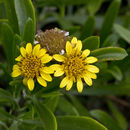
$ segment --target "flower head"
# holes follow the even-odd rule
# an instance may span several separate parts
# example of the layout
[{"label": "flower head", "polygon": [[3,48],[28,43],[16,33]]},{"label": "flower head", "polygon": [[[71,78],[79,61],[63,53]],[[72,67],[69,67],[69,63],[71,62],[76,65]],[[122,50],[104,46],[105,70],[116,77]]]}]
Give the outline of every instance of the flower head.
[{"label": "flower head", "polygon": [[60,64],[56,64],[52,65],[52,67],[55,71],[54,76],[59,77],[57,76],[62,76],[64,73],[65,77],[62,80],[60,84],[60,88],[62,88],[66,86],[66,90],[70,90],[74,82],[77,82],[77,86],[78,92],[82,92],[83,88],[83,84],[82,79],[90,86],[92,85],[92,79],[96,79],[97,77],[95,73],[98,73],[99,71],[99,69],[95,66],[90,64],[97,62],[97,58],[92,56],[88,57],[89,53],[90,55],[90,50],[87,49],[83,51],[81,51],[82,47],[82,42],[75,37],[70,41],[72,42],[67,41],[66,46],[66,55],[64,56],[57,54],[56,54],[53,56],[56,61],[60,62]]},{"label": "flower head", "polygon": [[52,81],[52,77],[49,75],[53,73],[53,69],[52,69],[49,67],[45,66],[45,64],[52,60],[52,57],[47,54],[45,49],[40,49],[40,44],[37,44],[33,49],[31,43],[27,43],[26,48],[22,47],[20,49],[21,55],[16,58],[15,60],[19,62],[13,66],[13,68],[12,77],[16,77],[21,76],[23,77],[23,83],[28,86],[28,87],[31,92],[34,88],[34,79],[37,78],[37,80],[42,86],[46,87],[47,85],[46,81]]},{"label": "flower head", "polygon": [[40,31],[36,36],[36,42],[38,42],[41,46],[41,47],[46,49],[50,55],[57,54],[58,54],[62,53],[65,48],[66,41],[69,40],[69,32],[64,31],[56,28],[48,30],[44,31],[46,32],[42,32]]}]

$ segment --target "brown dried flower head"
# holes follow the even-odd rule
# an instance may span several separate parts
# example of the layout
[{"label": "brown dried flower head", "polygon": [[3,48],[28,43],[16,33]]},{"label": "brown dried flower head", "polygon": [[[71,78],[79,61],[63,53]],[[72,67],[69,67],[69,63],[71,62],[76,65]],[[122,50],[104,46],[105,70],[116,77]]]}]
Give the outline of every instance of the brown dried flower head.
[{"label": "brown dried flower head", "polygon": [[36,35],[36,43],[38,43],[42,46],[41,47],[46,49],[50,55],[57,54],[63,54],[65,49],[65,45],[68,40],[70,39],[69,34],[70,33],[56,28],[53,29],[47,30],[44,32],[41,31],[37,33],[39,34]]}]

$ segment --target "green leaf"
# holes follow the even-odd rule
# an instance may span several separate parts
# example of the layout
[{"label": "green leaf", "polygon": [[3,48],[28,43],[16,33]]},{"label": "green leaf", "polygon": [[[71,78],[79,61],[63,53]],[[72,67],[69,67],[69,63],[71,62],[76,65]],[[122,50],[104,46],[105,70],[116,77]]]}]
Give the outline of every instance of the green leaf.
[{"label": "green leaf", "polygon": [[54,92],[44,93],[40,95],[36,94],[36,95],[40,97],[47,98],[53,96],[60,96],[64,94],[61,93],[56,91],[52,91]]},{"label": "green leaf", "polygon": [[10,130],[18,130],[18,121],[14,120],[9,129]]},{"label": "green leaf", "polygon": [[34,26],[33,21],[31,18],[28,18],[24,27],[23,38],[22,37],[23,41],[24,41],[28,42],[33,43],[35,35],[35,30],[33,26]]},{"label": "green leaf", "polygon": [[103,48],[97,49],[91,52],[91,56],[92,55],[98,58],[98,61],[109,61],[116,60],[120,60],[124,59],[127,55],[127,51],[126,53],[125,49],[118,47],[105,47],[107,48]]},{"label": "green leaf", "polygon": [[18,20],[17,18],[15,9],[14,4],[14,0],[4,0],[6,11],[7,17],[9,21],[9,23],[12,28],[14,32],[15,33],[19,34]]},{"label": "green leaf", "polygon": [[103,43],[106,38],[110,33],[112,29],[113,24],[117,16],[120,6],[121,0],[114,0],[109,7],[105,15],[105,17],[102,25],[100,34],[101,40],[101,45]]},{"label": "green leaf", "polygon": [[110,130],[121,130],[121,129],[118,124],[117,124],[115,120],[113,120],[111,116],[109,116],[106,112],[99,110],[94,110],[90,111],[90,112],[92,116],[93,117],[97,119],[98,120]]},{"label": "green leaf", "polygon": [[93,34],[95,26],[95,20],[94,16],[89,16],[87,20],[81,29],[81,33],[80,38],[82,40],[86,38],[87,37],[91,36]]},{"label": "green leaf", "polygon": [[8,130],[8,128],[6,124],[4,122],[0,121],[0,126],[2,126],[6,129],[4,130]]},{"label": "green leaf", "polygon": [[79,0],[81,1],[77,0],[73,1],[74,0],[61,0],[63,1],[59,0],[56,1],[52,0],[47,0],[49,1],[43,0],[38,0],[36,1],[35,2],[36,6],[41,7],[48,5],[55,6],[61,7],[59,6],[64,5],[70,5],[68,6],[72,5],[76,5],[87,4],[88,1],[86,0]]},{"label": "green leaf", "polygon": [[56,96],[50,96],[50,97],[45,99],[43,103],[53,112],[55,112],[57,105],[59,101],[59,94],[58,96],[54,95]]},{"label": "green leaf", "polygon": [[90,37],[89,37],[84,40],[83,41],[83,49],[87,49],[94,50],[99,48],[100,42],[99,37],[97,36],[92,36]]},{"label": "green leaf", "polygon": [[5,103],[11,103],[15,105],[17,105],[15,100],[9,92],[1,88],[0,89],[0,102]]},{"label": "green leaf", "polygon": [[108,95],[126,95],[130,96],[130,88],[129,84],[127,84],[123,82],[117,85],[110,84],[106,85],[98,86],[96,87],[94,86],[90,88],[85,89],[85,86],[84,88],[84,92],[83,90],[82,95],[97,95],[98,96],[105,95],[103,96]]},{"label": "green leaf", "polygon": [[112,113],[114,117],[118,123],[119,125],[122,129],[123,130],[127,130],[127,122],[124,116],[116,107],[111,101],[106,102],[108,103],[108,106]]},{"label": "green leaf", "polygon": [[14,62],[13,51],[13,45],[12,47],[13,41],[13,32],[11,28],[8,24],[3,23],[1,26],[1,33],[2,31],[0,38],[1,36],[0,40],[1,38],[1,42],[3,46],[6,56],[8,64],[9,69],[10,71]]},{"label": "green leaf", "polygon": [[44,105],[40,103],[37,99],[33,97],[33,100],[32,100],[34,104],[34,106],[40,118],[43,125],[44,130],[57,130],[57,126],[56,119],[52,112]]},{"label": "green leaf", "polygon": [[114,25],[114,31],[115,29],[116,33],[118,33],[120,37],[124,39],[124,40],[130,44],[130,30],[127,29],[117,24]]},{"label": "green leaf", "polygon": [[77,110],[81,117],[82,116],[90,116],[89,112],[88,112],[87,108],[85,108],[77,98],[73,96],[69,96],[69,97],[72,102],[74,106]]},{"label": "green leaf", "polygon": [[0,108],[0,118],[1,120],[5,119],[9,120],[7,119],[13,119],[14,118],[13,115],[12,115],[7,112],[2,108]]},{"label": "green leaf", "polygon": [[35,15],[34,8],[32,4],[31,0],[15,0],[15,7],[18,20],[19,30],[20,28],[20,34],[23,35],[24,28],[27,20],[28,20],[29,16],[32,20],[33,22],[33,29],[31,30],[35,30]]},{"label": "green leaf", "polygon": [[58,107],[61,111],[68,115],[73,115],[78,116],[79,114],[75,107],[68,101],[66,101],[68,100],[64,98],[60,98],[59,102]]},{"label": "green leaf", "polygon": [[114,76],[117,80],[121,81],[123,77],[122,73],[118,66],[114,66],[107,70],[107,72],[108,72]]},{"label": "green leaf", "polygon": [[60,116],[62,117],[57,117],[58,126],[58,130],[74,130],[72,129],[77,130],[107,130],[107,128],[106,128],[101,124],[99,123],[95,120],[89,117],[84,117],[68,116]]},{"label": "green leaf", "polygon": [[88,13],[89,11],[90,15],[93,15],[97,12],[101,5],[103,1],[104,0],[89,0],[87,5]]}]

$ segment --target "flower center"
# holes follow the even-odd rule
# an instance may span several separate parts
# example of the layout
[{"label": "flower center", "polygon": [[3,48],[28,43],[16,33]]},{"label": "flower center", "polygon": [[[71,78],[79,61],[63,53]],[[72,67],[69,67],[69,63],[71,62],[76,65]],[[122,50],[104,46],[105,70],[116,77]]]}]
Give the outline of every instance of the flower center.
[{"label": "flower center", "polygon": [[39,69],[42,67],[41,60],[32,54],[31,54],[29,55],[28,55],[24,58],[22,60],[19,64],[20,68],[22,72],[22,75],[25,77],[30,78],[34,78],[34,77],[39,75]]},{"label": "flower center", "polygon": [[73,54],[73,56],[69,56],[65,62],[64,65],[64,67],[66,75],[71,76],[77,77],[77,76],[82,74],[84,70],[84,66],[85,66],[84,60],[81,56],[81,55],[74,56]]}]

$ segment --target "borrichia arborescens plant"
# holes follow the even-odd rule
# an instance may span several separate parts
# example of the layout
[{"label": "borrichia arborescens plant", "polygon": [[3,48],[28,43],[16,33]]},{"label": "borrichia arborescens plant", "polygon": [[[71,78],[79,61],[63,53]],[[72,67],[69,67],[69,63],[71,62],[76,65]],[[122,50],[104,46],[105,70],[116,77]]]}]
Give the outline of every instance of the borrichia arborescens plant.
[{"label": "borrichia arborescens plant", "polygon": [[27,43],[26,48],[22,47],[20,49],[21,55],[16,58],[17,64],[16,63],[13,67],[12,77],[16,77],[21,76],[23,77],[23,84],[28,86],[29,90],[31,90],[31,92],[34,88],[34,80],[37,79],[37,80],[42,86],[46,87],[47,85],[46,81],[52,81],[52,77],[49,75],[53,73],[53,69],[51,69],[51,68],[44,65],[52,60],[52,57],[48,54],[47,54],[45,49],[41,49],[40,46],[40,44],[38,44],[33,47],[32,47],[31,43]]},{"label": "borrichia arborescens plant", "polygon": [[92,79],[96,79],[97,77],[95,73],[98,73],[99,71],[99,69],[95,66],[90,64],[97,62],[99,60],[95,57],[91,57],[93,56],[88,57],[89,53],[90,55],[90,50],[86,49],[87,50],[82,51],[82,42],[75,37],[70,41],[72,42],[67,41],[66,44],[66,54],[64,56],[57,54],[53,55],[53,58],[57,61],[61,63],[52,65],[52,67],[55,71],[54,76],[58,77],[63,75],[63,74],[65,75],[60,84],[60,88],[62,88],[66,86],[66,90],[70,90],[74,82],[77,82],[77,88],[78,92],[82,92],[83,88],[83,84],[82,79],[90,86],[92,85]]}]

